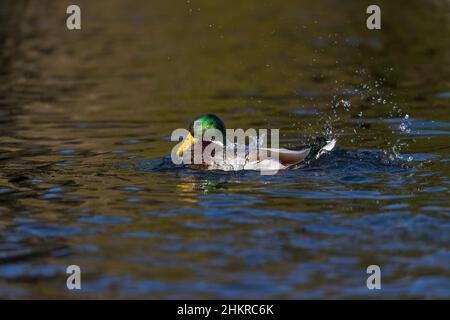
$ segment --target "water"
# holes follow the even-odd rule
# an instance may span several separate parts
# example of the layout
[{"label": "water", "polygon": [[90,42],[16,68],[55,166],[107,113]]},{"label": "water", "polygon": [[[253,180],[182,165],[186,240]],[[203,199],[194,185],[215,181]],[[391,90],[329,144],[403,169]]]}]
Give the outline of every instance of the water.
[{"label": "water", "polygon": [[[303,1],[272,2],[248,1],[244,3],[111,1],[77,1],[82,9],[82,32],[70,32],[65,29],[65,1],[44,5],[37,1],[20,2],[6,1],[0,5],[1,54],[0,75],[0,297],[5,298],[368,298],[450,298],[449,107],[449,9],[447,1],[381,2],[383,31],[365,30],[365,7],[357,1]],[[283,145],[290,146],[310,142],[317,134],[338,137],[337,149],[304,168],[281,172],[275,176],[262,176],[257,172],[201,172],[173,166],[168,157],[174,144],[169,137],[173,129],[187,126],[192,117],[207,112],[219,114],[229,128],[279,128]],[[82,291],[66,290],[66,266],[78,264],[82,271]],[[369,291],[366,287],[366,266],[378,264],[382,272],[382,291]]]}]

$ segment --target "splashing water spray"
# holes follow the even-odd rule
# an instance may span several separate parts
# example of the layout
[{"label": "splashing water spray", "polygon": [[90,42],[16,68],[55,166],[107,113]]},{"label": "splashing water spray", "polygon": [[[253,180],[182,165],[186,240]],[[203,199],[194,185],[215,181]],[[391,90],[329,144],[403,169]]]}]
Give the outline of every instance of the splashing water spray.
[{"label": "splashing water spray", "polygon": [[[384,146],[381,151],[390,161],[403,160],[410,162],[415,159],[410,155],[406,158],[402,156],[401,151],[409,147],[409,143],[404,141],[397,133],[399,131],[406,134],[410,133],[410,115],[402,112],[395,101],[391,100],[393,94],[385,89],[382,92],[381,88],[386,78],[381,78],[374,80],[368,75],[365,70],[357,70],[356,73],[370,79],[364,81],[354,89],[347,89],[342,84],[335,88],[336,92],[329,103],[330,111],[320,116],[324,124],[322,132],[325,136],[330,137],[349,134],[345,128],[339,128],[339,125],[343,119],[348,118],[353,106],[352,99],[358,99],[368,104],[369,108],[376,108],[382,106],[390,106],[390,109],[385,117],[378,118],[383,121],[387,118],[393,121],[401,121],[398,125],[398,131],[391,130],[391,136],[385,137]],[[356,121],[352,121],[357,124],[352,129],[350,142],[355,144],[362,135],[360,131],[364,126],[364,111],[359,111],[356,115]],[[374,140],[378,140],[379,136],[374,136]],[[336,79],[335,83],[339,83]]]}]

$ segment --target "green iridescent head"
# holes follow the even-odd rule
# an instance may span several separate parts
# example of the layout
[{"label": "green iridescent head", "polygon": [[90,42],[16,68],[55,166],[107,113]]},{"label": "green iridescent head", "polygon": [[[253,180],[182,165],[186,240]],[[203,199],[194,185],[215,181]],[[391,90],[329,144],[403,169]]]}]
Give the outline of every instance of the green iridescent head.
[{"label": "green iridescent head", "polygon": [[[177,151],[177,154],[180,156],[187,150],[195,143],[197,142],[197,138],[201,133],[202,138],[204,134],[207,130],[214,129],[220,131],[222,134],[222,142],[224,142],[226,133],[225,126],[223,122],[220,118],[215,115],[211,114],[206,114],[198,117],[194,119],[191,123],[189,127],[189,133],[182,144]],[[203,142],[203,146],[207,145],[208,142]]]},{"label": "green iridescent head", "polygon": [[223,122],[220,118],[213,114],[206,114],[198,117],[194,119],[191,123],[189,127],[189,132],[194,136],[196,131],[199,133],[204,134],[206,130],[211,129],[215,129],[220,131],[225,138],[225,126]]}]

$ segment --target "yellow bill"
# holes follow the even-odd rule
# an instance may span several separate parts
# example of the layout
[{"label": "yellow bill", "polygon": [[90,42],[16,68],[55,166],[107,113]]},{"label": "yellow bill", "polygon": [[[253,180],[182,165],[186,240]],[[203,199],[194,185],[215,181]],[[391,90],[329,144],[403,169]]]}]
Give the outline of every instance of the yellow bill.
[{"label": "yellow bill", "polygon": [[177,155],[180,156],[193,145],[196,143],[197,139],[192,136],[190,132],[188,132],[188,134],[185,138],[183,142],[177,151]]}]

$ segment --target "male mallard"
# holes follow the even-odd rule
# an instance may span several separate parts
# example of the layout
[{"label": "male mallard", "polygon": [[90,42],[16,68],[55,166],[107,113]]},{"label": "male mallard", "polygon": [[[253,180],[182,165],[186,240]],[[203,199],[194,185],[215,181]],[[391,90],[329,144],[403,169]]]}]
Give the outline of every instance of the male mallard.
[{"label": "male mallard", "polygon": [[[198,117],[193,120],[190,125],[188,134],[178,148],[176,154],[184,159],[188,159],[189,166],[193,168],[229,170],[280,170],[290,168],[317,158],[325,152],[330,151],[335,147],[336,140],[327,141],[325,138],[317,138],[317,143],[302,146],[294,149],[280,148],[266,148],[258,146],[255,148],[246,148],[242,157],[236,156],[240,153],[231,152],[235,156],[230,157],[227,151],[237,147],[226,139],[226,132],[224,123],[220,118],[212,114],[206,114]],[[193,161],[195,156],[193,152],[198,151],[202,152],[207,148],[214,150],[211,157],[201,157],[201,163]],[[200,139],[198,137],[203,137],[209,129],[219,133],[219,138],[214,140]],[[227,157],[223,156],[227,153]]]}]

